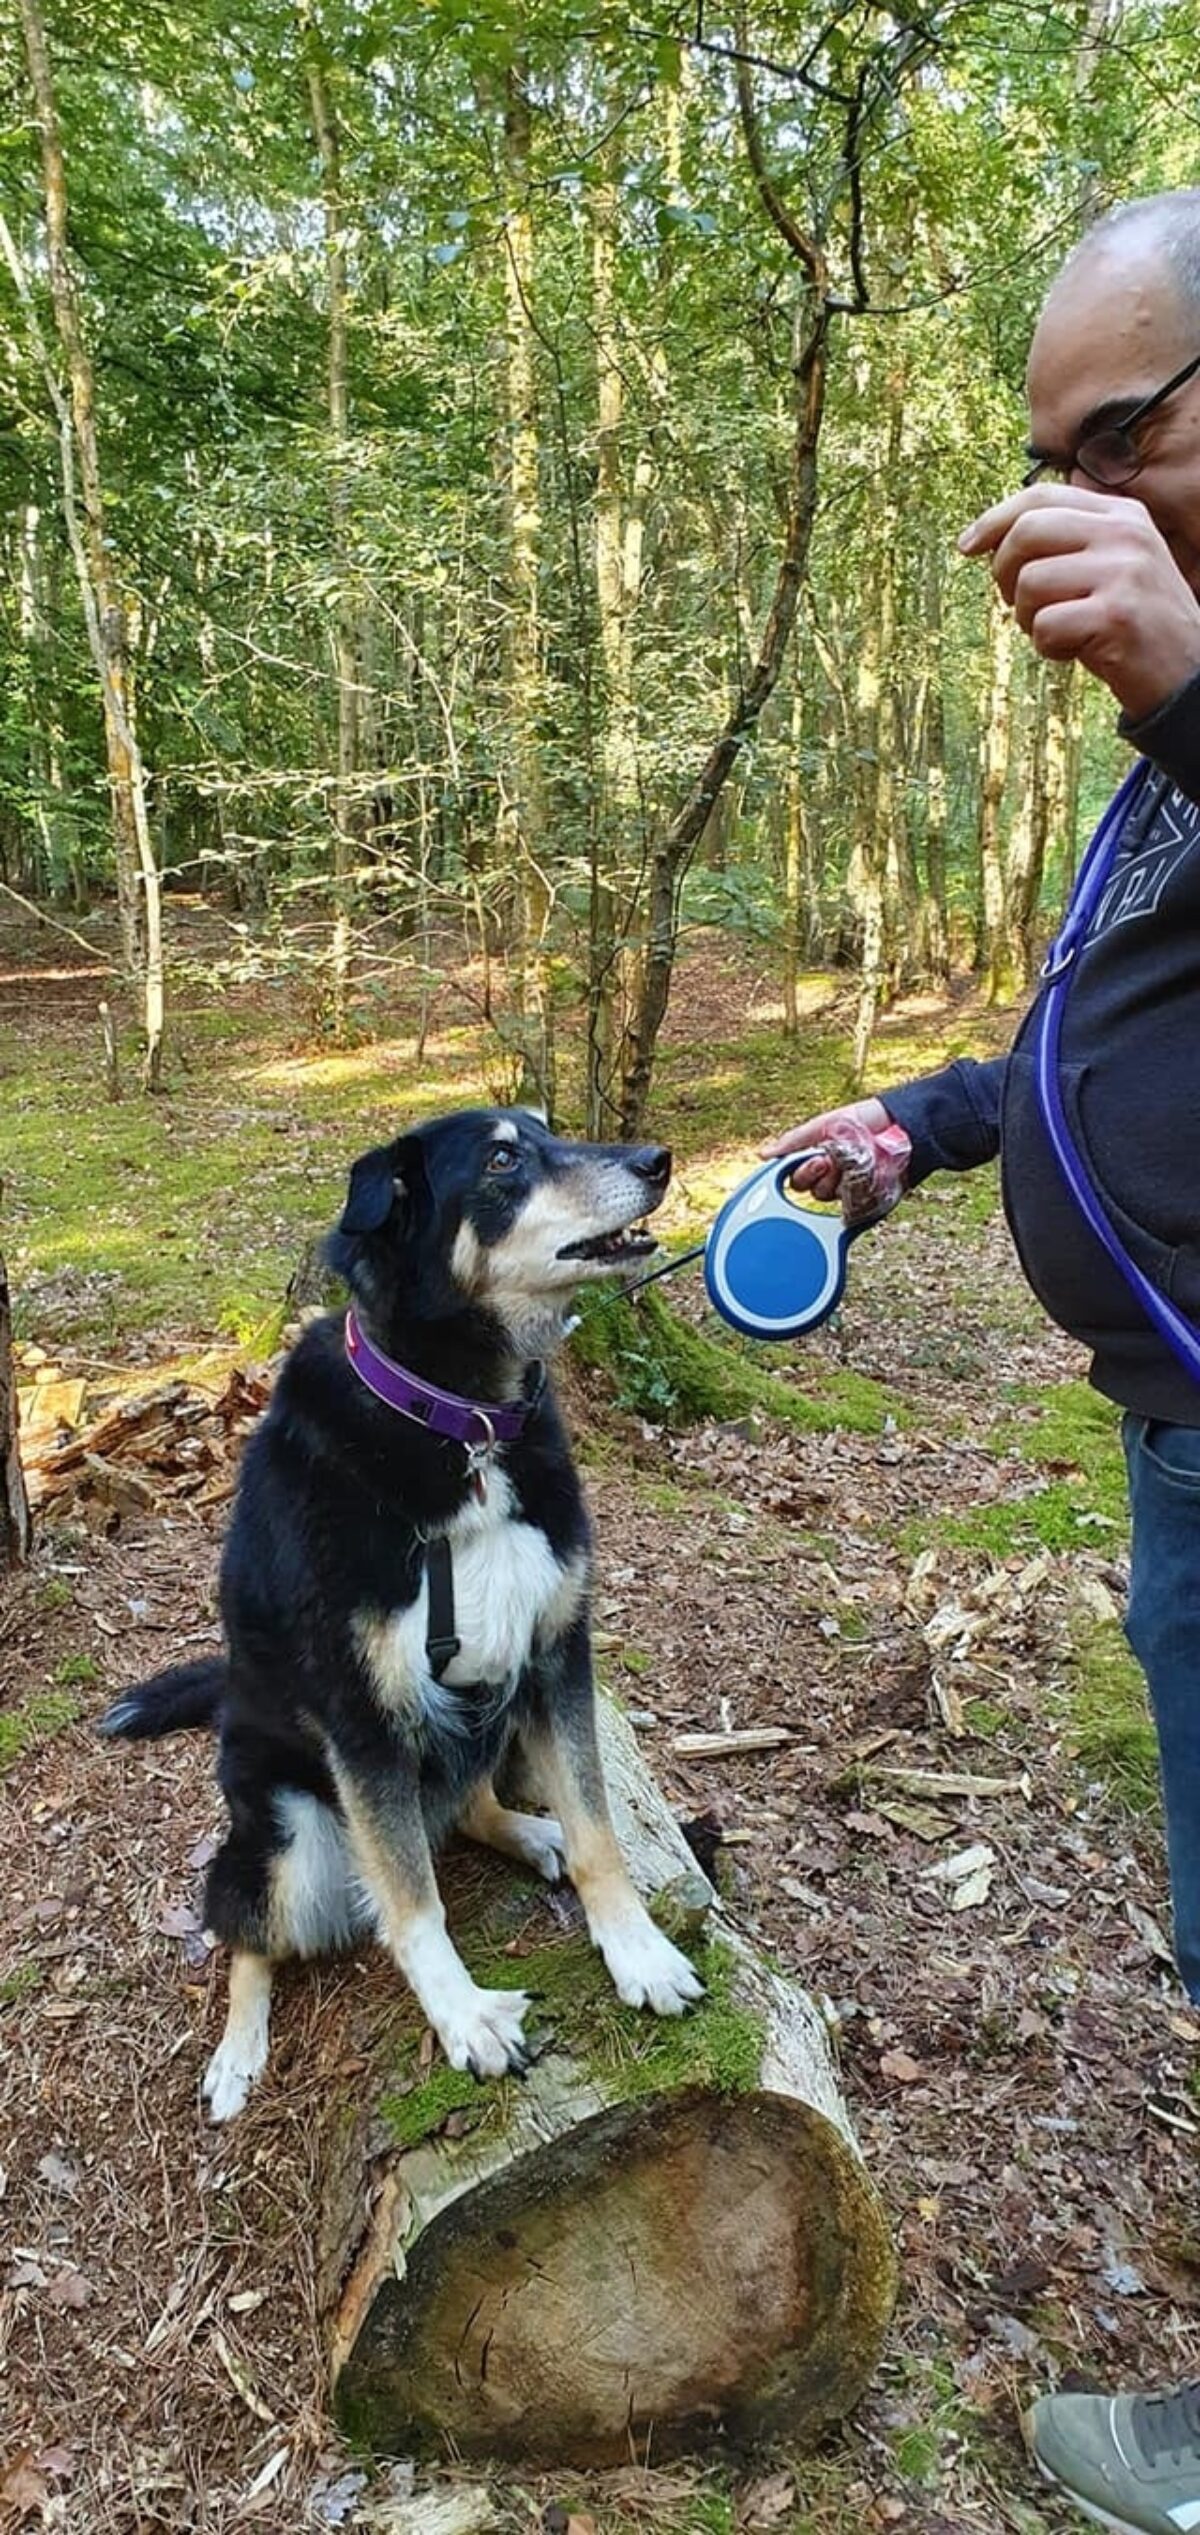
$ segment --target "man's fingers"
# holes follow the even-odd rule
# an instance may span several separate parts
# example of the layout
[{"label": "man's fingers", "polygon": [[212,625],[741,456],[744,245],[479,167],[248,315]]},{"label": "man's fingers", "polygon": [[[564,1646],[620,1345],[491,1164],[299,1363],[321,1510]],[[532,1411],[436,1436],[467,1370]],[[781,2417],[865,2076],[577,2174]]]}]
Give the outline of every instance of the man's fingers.
[{"label": "man's fingers", "polygon": [[[1041,606],[1026,629],[1037,653],[1049,660],[1081,659],[1090,666],[1088,656],[1093,646],[1102,645],[1106,629],[1103,611],[1092,595]],[[1104,675],[1101,659],[1096,660],[1096,674]]]},{"label": "man's fingers", "polygon": [[1000,581],[1002,592],[1023,631],[1031,634],[1036,620],[1043,609],[1087,599],[1093,595],[1093,578],[1086,559],[1077,552],[1038,557],[1025,563],[1013,575],[1010,588]]},{"label": "man's fingers", "polygon": [[1021,519],[1039,522],[1053,511],[1099,514],[1110,512],[1118,496],[1094,493],[1069,485],[1055,483],[1034,485],[1016,493],[988,509],[964,529],[957,542],[960,553],[974,557],[995,551]]},{"label": "man's fingers", "polygon": [[828,1116],[822,1116],[801,1123],[771,1140],[763,1143],[759,1149],[764,1158],[781,1157],[819,1144],[830,1131],[831,1121]]}]

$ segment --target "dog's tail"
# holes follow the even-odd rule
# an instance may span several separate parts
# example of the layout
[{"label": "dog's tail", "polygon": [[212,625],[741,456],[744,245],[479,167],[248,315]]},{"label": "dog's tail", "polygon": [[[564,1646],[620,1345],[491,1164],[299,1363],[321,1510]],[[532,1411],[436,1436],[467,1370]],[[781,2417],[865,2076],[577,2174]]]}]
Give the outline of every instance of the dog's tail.
[{"label": "dog's tail", "polygon": [[210,1657],[162,1671],[118,1700],[99,1720],[98,1731],[108,1738],[151,1739],[194,1727],[215,1727],[228,1682],[228,1666],[222,1657]]}]

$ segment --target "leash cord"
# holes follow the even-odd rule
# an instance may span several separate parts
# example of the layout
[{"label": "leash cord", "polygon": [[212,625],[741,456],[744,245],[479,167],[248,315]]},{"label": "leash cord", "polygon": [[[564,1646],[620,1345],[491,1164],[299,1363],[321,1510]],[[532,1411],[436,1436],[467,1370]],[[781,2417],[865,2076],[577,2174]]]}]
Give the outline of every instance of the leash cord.
[{"label": "leash cord", "polygon": [[590,1305],[584,1304],[578,1316],[575,1326],[601,1312],[608,1311],[644,1287],[674,1273],[678,1269],[703,1257],[707,1246],[704,1242],[679,1254],[653,1270],[622,1285],[615,1291],[596,1298]]}]

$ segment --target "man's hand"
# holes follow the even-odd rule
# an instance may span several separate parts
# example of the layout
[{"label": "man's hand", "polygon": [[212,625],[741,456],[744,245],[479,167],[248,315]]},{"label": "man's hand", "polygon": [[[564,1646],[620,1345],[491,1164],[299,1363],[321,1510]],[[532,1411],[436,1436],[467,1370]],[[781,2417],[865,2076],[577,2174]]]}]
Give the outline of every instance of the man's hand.
[{"label": "man's hand", "polygon": [[1200,605],[1141,501],[1065,485],[1038,484],[1012,496],[977,518],[958,540],[962,553],[990,557],[997,586],[1037,650],[1050,660],[1077,659],[1109,688],[1132,721],[1144,720],[1200,670]]},{"label": "man's hand", "polygon": [[760,1148],[765,1158],[820,1148],[795,1170],[791,1184],[824,1200],[841,1197],[844,1219],[850,1224],[877,1219],[897,1204],[904,1191],[904,1174],[912,1151],[909,1139],[877,1098],[871,1097],[805,1121]]}]

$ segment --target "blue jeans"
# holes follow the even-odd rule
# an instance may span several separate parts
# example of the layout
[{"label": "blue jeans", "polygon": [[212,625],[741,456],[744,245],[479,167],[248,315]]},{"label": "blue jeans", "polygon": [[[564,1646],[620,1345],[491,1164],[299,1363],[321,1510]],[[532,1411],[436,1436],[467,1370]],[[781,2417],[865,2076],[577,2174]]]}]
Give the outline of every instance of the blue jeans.
[{"label": "blue jeans", "polygon": [[1177,1963],[1188,1995],[1200,2004],[1200,1429],[1126,1415],[1122,1426],[1132,1510],[1132,1570],[1125,1632],[1147,1679],[1159,1743]]}]

